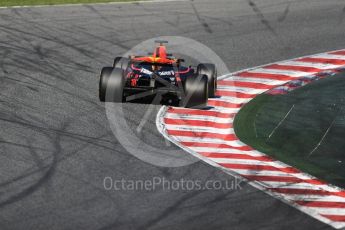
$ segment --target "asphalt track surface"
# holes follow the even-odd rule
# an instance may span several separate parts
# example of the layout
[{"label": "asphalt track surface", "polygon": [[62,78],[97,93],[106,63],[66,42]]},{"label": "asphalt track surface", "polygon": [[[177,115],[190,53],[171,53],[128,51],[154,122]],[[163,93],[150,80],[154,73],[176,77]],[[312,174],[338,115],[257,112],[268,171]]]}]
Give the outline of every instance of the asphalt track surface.
[{"label": "asphalt track surface", "polygon": [[[0,103],[0,147],[0,167],[1,171],[0,192],[0,229],[221,229],[330,229],[330,227],[243,183],[240,190],[173,191],[158,189],[151,191],[106,191],[103,186],[104,177],[132,180],[150,180],[154,177],[164,177],[168,180],[178,180],[183,177],[187,180],[228,180],[232,178],[202,162],[178,168],[157,167],[141,161],[127,153],[111,132],[103,104],[98,102],[98,74],[102,66],[111,64],[112,57],[120,55],[143,40],[162,35],[185,36],[206,44],[220,56],[232,71],[309,54],[344,48],[345,3],[341,1],[276,1],[272,0],[250,1],[196,1],[135,4],[95,5],[10,9],[0,9]],[[139,135],[147,143],[156,146],[167,146],[155,127],[155,114],[153,114]],[[130,104],[124,107],[132,130],[136,128],[148,105]],[[177,148],[175,154],[185,154]]]}]

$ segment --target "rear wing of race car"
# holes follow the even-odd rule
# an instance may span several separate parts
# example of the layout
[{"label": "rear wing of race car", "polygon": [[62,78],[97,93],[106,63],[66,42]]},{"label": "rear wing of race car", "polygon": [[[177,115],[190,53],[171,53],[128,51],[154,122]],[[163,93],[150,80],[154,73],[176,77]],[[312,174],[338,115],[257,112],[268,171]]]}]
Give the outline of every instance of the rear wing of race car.
[{"label": "rear wing of race car", "polygon": [[164,46],[163,45],[168,43],[168,41],[164,40],[155,40],[155,43],[159,44],[160,46]]}]

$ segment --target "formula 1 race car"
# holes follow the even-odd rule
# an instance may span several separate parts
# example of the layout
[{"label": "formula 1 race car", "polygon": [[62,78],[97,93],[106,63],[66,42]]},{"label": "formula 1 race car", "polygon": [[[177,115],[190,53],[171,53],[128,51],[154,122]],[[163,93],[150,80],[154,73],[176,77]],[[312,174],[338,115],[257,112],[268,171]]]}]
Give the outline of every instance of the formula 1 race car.
[{"label": "formula 1 race car", "polygon": [[200,64],[195,68],[182,66],[183,59],[178,59],[167,53],[165,44],[168,41],[154,41],[158,43],[153,53],[148,56],[144,56],[116,57],[112,67],[104,67],[101,72],[99,84],[99,97],[101,102],[114,102],[121,103],[152,95],[158,95],[163,99],[172,98],[177,99],[180,106],[187,107],[205,107],[209,97],[215,97],[217,85],[217,72],[214,64],[206,63]]}]

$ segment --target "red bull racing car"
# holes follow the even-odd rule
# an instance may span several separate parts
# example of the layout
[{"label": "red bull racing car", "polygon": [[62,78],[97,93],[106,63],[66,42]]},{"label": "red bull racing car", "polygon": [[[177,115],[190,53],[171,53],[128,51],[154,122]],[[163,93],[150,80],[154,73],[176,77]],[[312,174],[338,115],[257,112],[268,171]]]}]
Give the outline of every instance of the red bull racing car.
[{"label": "red bull racing car", "polygon": [[196,68],[184,66],[181,64],[185,60],[175,58],[166,52],[166,47],[164,44],[168,41],[156,41],[157,45],[153,53],[148,56],[144,56],[116,57],[112,67],[104,67],[101,72],[99,84],[99,97],[101,102],[114,102],[121,103],[153,95],[159,95],[162,99],[173,98],[178,100],[180,106],[187,107],[205,107],[209,97],[215,97],[217,85],[217,72],[214,64],[206,63],[199,64]]}]

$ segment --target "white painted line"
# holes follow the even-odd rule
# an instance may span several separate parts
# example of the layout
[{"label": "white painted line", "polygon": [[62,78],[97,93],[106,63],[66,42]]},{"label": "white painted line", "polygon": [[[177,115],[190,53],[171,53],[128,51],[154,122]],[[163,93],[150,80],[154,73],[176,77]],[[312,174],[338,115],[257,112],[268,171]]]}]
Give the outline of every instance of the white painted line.
[{"label": "white painted line", "polygon": [[[242,98],[234,98],[234,100],[233,101],[229,101],[229,100],[223,97],[219,98],[209,98],[209,100],[207,101],[211,102],[209,101],[220,102],[227,102],[231,104],[241,104]],[[217,107],[223,107],[221,106],[214,106]]]},{"label": "white painted line", "polygon": [[194,142],[199,143],[197,142],[204,143],[222,144],[224,144],[229,145],[237,147],[246,146],[245,144],[237,140],[231,141],[227,141],[220,139],[214,138],[196,137],[178,136],[173,136],[177,142]]},{"label": "white painted line", "polygon": [[236,154],[240,154],[244,156],[249,156],[258,157],[267,156],[255,150],[246,151],[234,149],[235,148],[220,148],[202,147],[195,147],[191,146],[188,148],[190,148],[197,152],[214,153],[219,153]]},{"label": "white painted line", "polygon": [[335,116],[335,117],[328,128],[327,129],[326,131],[319,142],[317,144],[313,150],[308,154],[308,158],[309,157],[316,151],[323,141],[325,137],[326,137],[330,130],[336,120],[337,116]]},{"label": "white painted line", "polygon": [[310,56],[313,58],[317,58],[332,59],[345,60],[345,56],[343,55],[335,55],[324,53],[326,54],[321,54]]},{"label": "white painted line", "polygon": [[178,120],[188,120],[205,121],[214,122],[227,124],[233,122],[234,118],[221,118],[209,116],[193,115],[189,115],[191,116],[180,114],[170,113],[168,112],[165,117],[166,118]]},{"label": "white painted line", "polygon": [[323,202],[344,202],[345,204],[345,198],[343,197],[336,196],[332,195],[328,196],[322,196],[318,198],[310,199],[298,199],[306,202],[320,201]]},{"label": "white painted line", "polygon": [[269,140],[271,137],[275,132],[281,125],[289,115],[293,109],[295,105],[294,104],[286,114],[284,117],[272,131],[269,135],[267,140]]},{"label": "white painted line", "polygon": [[244,93],[249,94],[259,94],[267,90],[265,89],[256,89],[245,87],[229,86],[218,85],[217,90],[228,91]]},{"label": "white painted line", "polygon": [[69,7],[74,6],[93,5],[101,5],[99,6],[105,5],[109,5],[128,4],[132,4],[155,3],[174,2],[184,2],[189,0],[139,0],[137,1],[130,1],[110,2],[90,3],[77,3],[63,4],[37,5],[33,5],[13,6],[1,6],[0,9],[19,8],[37,8],[56,7]]},{"label": "white painted line", "polygon": [[166,127],[168,130],[175,131],[184,131],[201,132],[199,133],[205,132],[219,134],[234,134],[234,130],[229,128],[230,129],[222,129],[210,127],[201,126],[185,125],[173,125],[167,124]]},{"label": "white painted line", "polygon": [[227,79],[223,79],[226,81],[230,81],[237,82],[235,81],[242,82],[259,83],[264,84],[271,85],[273,86],[283,84],[287,82],[288,81],[282,80],[276,80],[268,79],[252,78],[248,78],[237,76],[231,76]]},{"label": "white painted line", "polygon": [[271,69],[257,68],[259,69],[254,69],[247,72],[254,73],[263,73],[270,74],[285,75],[291,77],[298,77],[305,76],[306,74],[305,72],[297,71],[281,70],[275,69]]},{"label": "white painted line", "polygon": [[236,104],[240,104],[249,102],[252,98],[239,98],[231,96],[223,96],[220,98],[225,99],[226,99],[227,102],[235,103]]},{"label": "white painted line", "polygon": [[[302,189],[308,189],[312,190],[319,189],[326,190],[324,191],[336,192],[337,190],[327,185],[316,185],[308,183],[290,183],[284,182],[270,181],[272,182],[267,182],[267,187],[287,188]],[[340,196],[336,196],[339,201]],[[321,196],[324,197],[324,198],[329,196]],[[345,202],[345,197],[344,200]]]},{"label": "white painted line", "polygon": [[284,65],[295,66],[310,67],[324,70],[329,69],[334,69],[341,66],[337,65],[330,64],[316,63],[306,62],[298,61],[284,61],[278,64]]}]

